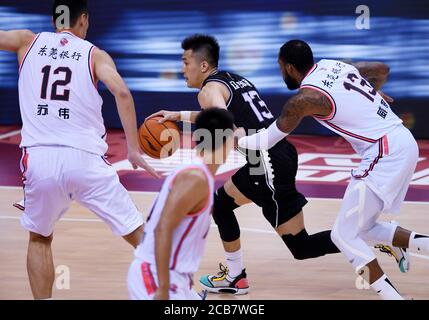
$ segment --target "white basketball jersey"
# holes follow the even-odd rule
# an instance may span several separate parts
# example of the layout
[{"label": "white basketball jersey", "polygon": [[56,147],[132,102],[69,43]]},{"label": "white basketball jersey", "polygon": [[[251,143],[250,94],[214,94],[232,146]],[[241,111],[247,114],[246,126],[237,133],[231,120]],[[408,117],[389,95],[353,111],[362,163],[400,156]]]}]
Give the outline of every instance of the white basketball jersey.
[{"label": "white basketball jersey", "polygon": [[324,94],[328,98],[332,105],[332,113],[327,117],[322,117],[314,115],[316,120],[326,127],[342,136],[350,143],[357,153],[362,155],[365,150],[403,122],[391,109],[389,105],[373,87],[361,76],[359,72],[354,66],[335,60],[324,60],[318,62],[310,71],[306,77],[302,81],[301,88],[310,88],[318,91]]},{"label": "white basketball jersey", "polygon": [[19,85],[20,110],[23,123],[21,147],[44,146],[54,145],[71,147],[104,156],[107,150],[105,139],[106,134],[101,111],[103,101],[94,84],[94,74],[92,68],[92,54],[95,47],[89,42],[81,39],[68,32],[54,33],[45,32],[38,34],[24,57],[20,68]]},{"label": "white basketball jersey", "polygon": [[198,269],[204,251],[206,239],[210,226],[214,192],[214,179],[204,163],[196,162],[181,167],[167,177],[159,194],[153,205],[152,209],[147,222],[144,228],[144,235],[141,243],[135,251],[136,258],[151,264],[156,265],[155,250],[155,230],[157,226],[175,178],[181,172],[187,170],[196,169],[204,171],[209,182],[209,199],[205,207],[199,212],[192,214],[185,218],[175,230],[173,235],[172,248],[170,262],[170,269],[180,273],[189,274],[195,273]]}]

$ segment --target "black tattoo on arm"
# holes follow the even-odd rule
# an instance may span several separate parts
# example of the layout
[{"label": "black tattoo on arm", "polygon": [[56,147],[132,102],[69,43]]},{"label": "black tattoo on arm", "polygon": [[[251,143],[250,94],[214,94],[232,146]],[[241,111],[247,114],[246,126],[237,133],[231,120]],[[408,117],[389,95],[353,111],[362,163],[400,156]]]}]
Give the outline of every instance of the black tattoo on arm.
[{"label": "black tattoo on arm", "polygon": [[295,129],[300,123],[304,117],[316,115],[321,116],[328,116],[332,111],[332,105],[328,98],[324,94],[312,89],[305,88],[300,90],[300,92],[288,100],[284,107],[281,115],[277,122],[279,129],[286,133],[289,133]]}]

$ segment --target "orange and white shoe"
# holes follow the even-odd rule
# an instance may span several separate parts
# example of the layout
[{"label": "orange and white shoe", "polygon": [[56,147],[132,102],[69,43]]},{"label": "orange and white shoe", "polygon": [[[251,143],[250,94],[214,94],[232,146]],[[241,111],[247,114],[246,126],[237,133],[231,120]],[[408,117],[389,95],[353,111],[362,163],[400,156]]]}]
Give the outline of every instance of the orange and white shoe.
[{"label": "orange and white shoe", "polygon": [[239,295],[243,295],[249,293],[249,286],[245,269],[243,269],[241,274],[236,277],[232,278],[228,275],[228,268],[221,263],[219,264],[220,272],[216,275],[205,275],[200,278],[200,285],[209,292],[214,293],[229,293]]}]

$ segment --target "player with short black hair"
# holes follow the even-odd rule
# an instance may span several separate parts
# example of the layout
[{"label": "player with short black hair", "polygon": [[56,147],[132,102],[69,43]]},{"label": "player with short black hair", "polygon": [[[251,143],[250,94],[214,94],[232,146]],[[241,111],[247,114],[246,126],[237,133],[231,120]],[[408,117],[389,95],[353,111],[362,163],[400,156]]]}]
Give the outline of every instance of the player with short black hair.
[{"label": "player with short black hair", "polygon": [[208,35],[198,34],[191,36],[184,39],[181,46],[183,50],[188,51],[186,50],[191,50],[200,56],[200,59],[205,60],[213,67],[218,67],[218,64],[220,52],[220,46],[215,38]]},{"label": "player with short black hair", "polygon": [[[142,167],[155,176],[160,177],[144,160],[139,147],[134,100],[126,84],[117,71],[115,64],[109,55],[85,40],[89,26],[87,0],[55,0],[53,6],[54,32],[42,32],[36,35],[29,30],[0,31],[0,50],[16,52],[19,63],[19,79],[18,88],[23,126],[21,132],[22,140],[20,146],[23,152],[21,164],[24,186],[25,201],[22,208],[21,225],[30,233],[26,266],[34,299],[51,299],[55,273],[51,246],[55,224],[66,212],[74,199],[89,208],[110,226],[114,234],[121,236],[133,246],[138,246],[142,233],[143,217],[120,182],[116,170],[104,159],[107,151],[106,133],[101,112],[103,101],[97,89],[97,81],[102,81],[114,96],[126,137],[129,160],[135,169]],[[64,21],[57,21],[59,12],[64,15]]]},{"label": "player with short black hair", "polygon": [[52,11],[52,15],[54,23],[61,17],[64,12],[62,9],[64,9],[63,6],[67,7],[69,11],[69,16],[70,26],[68,27],[72,28],[78,23],[78,19],[83,15],[89,15],[88,5],[87,0],[54,0]]},{"label": "player with short black hair", "polygon": [[[221,270],[220,275],[210,275],[202,277],[200,282],[203,287],[212,292],[227,292],[244,295],[249,289],[246,272],[243,265],[240,238],[240,229],[234,213],[235,209],[245,204],[253,202],[261,208],[265,217],[280,236],[295,258],[300,260],[322,256],[326,254],[340,252],[331,240],[330,230],[310,235],[305,229],[302,209],[308,201],[296,188],[295,179],[297,171],[298,155],[294,146],[285,139],[273,149],[246,155],[248,163],[236,173],[215,194],[213,217],[218,227],[225,251],[227,267],[220,266]],[[215,38],[207,35],[193,35],[183,40],[183,71],[188,87],[200,89],[198,100],[202,110],[213,107],[226,109],[234,115],[234,124],[240,134],[249,134],[269,127],[275,119],[254,85],[248,79],[236,74],[218,70],[219,47]],[[161,111],[151,116],[161,115],[166,120],[194,122],[199,112],[177,112]]]},{"label": "player with short black hair", "polygon": [[[290,40],[283,45],[280,49],[279,54],[279,60],[283,61],[285,64],[288,63],[294,66],[296,70],[305,73],[314,65],[314,60],[312,51],[308,44],[303,41],[299,40]],[[287,85],[288,89],[294,90],[299,88],[299,84],[285,71],[283,74],[284,80]]]},{"label": "player with short black hair", "polygon": [[429,236],[401,228],[397,224],[378,221],[381,213],[398,214],[416,167],[419,151],[418,146],[411,132],[403,126],[402,121],[388,105],[393,100],[380,91],[389,74],[389,67],[381,62],[363,62],[351,64],[336,60],[323,59],[312,65],[302,65],[300,60],[294,60],[289,57],[307,57],[308,63],[310,47],[304,42],[295,40],[285,44],[280,51],[279,64],[287,85],[296,83],[300,90],[287,101],[278,120],[273,122],[267,130],[239,140],[239,146],[252,150],[273,149],[283,142],[286,136],[296,128],[304,117],[311,116],[327,128],[345,138],[362,158],[359,168],[352,170],[352,176],[344,197],[341,208],[331,234],[333,241],[353,266],[356,273],[364,278],[381,298],[399,300],[403,298],[385,275],[369,245],[374,243],[383,243],[382,249],[393,254],[398,261],[401,269],[405,269],[407,247],[420,252],[429,252]]},{"label": "player with short black hair", "polygon": [[[199,151],[206,149],[214,151],[221,147],[232,134],[233,136],[233,125],[234,121],[231,113],[227,112],[223,109],[215,108],[211,108],[204,110],[207,112],[200,112],[195,122],[195,127],[194,138],[196,142],[196,149]],[[199,132],[202,134],[195,134]]]},{"label": "player with short black hair", "polygon": [[200,300],[206,297],[197,294],[193,288],[193,276],[198,270],[200,262],[204,252],[205,244],[210,227],[212,206],[214,199],[214,177],[220,165],[225,162],[230,151],[233,147],[233,118],[225,109],[211,108],[200,113],[196,119],[196,129],[193,134],[197,144],[197,158],[192,163],[181,166],[167,177],[154,204],[145,226],[145,232],[141,243],[135,251],[135,258],[130,267],[128,277],[129,297],[134,300]]}]

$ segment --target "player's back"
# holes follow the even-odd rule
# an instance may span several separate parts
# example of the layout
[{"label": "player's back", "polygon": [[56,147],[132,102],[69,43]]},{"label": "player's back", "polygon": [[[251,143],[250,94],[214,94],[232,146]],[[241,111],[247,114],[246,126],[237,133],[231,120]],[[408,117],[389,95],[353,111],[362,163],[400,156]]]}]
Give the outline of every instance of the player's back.
[{"label": "player's back", "polygon": [[391,109],[389,105],[375,89],[362,77],[357,69],[352,65],[344,63],[340,61],[323,59],[317,63],[302,81],[301,88],[309,88],[314,89],[324,94],[332,104],[332,111],[330,115],[326,117],[315,115],[315,118],[323,125],[342,136],[351,143],[353,147],[358,153],[363,154],[369,147],[395,128],[403,123]]},{"label": "player's back", "polygon": [[247,79],[239,75],[224,71],[217,71],[208,77],[203,83],[203,87],[210,82],[219,82],[224,84],[230,90],[230,97],[227,103],[227,107],[234,117],[234,123],[236,127],[243,127],[248,133],[255,133],[255,131],[249,132],[249,130],[258,130],[264,128],[268,128],[270,124],[274,121],[274,117],[263,100],[262,100],[256,87]]},{"label": "player's back", "polygon": [[204,208],[198,212],[188,215],[179,225],[175,230],[173,234],[172,249],[170,261],[170,269],[184,274],[192,274],[197,271],[204,251],[206,239],[209,231],[211,219],[211,212],[213,203],[214,185],[214,179],[205,164],[199,161],[194,162],[180,167],[167,177],[159,194],[154,203],[144,229],[144,233],[142,241],[135,252],[135,256],[140,260],[156,266],[155,247],[155,231],[161,217],[166,202],[174,181],[178,174],[186,170],[202,170],[208,179],[209,187],[209,198]]},{"label": "player's back", "polygon": [[97,154],[104,155],[107,150],[107,145],[104,139],[106,133],[101,112],[102,100],[95,85],[92,56],[95,48],[90,42],[83,40],[68,32],[54,33],[44,32],[37,35],[24,57],[20,68],[19,85],[20,108],[23,123],[21,147],[44,146],[67,146]]}]

